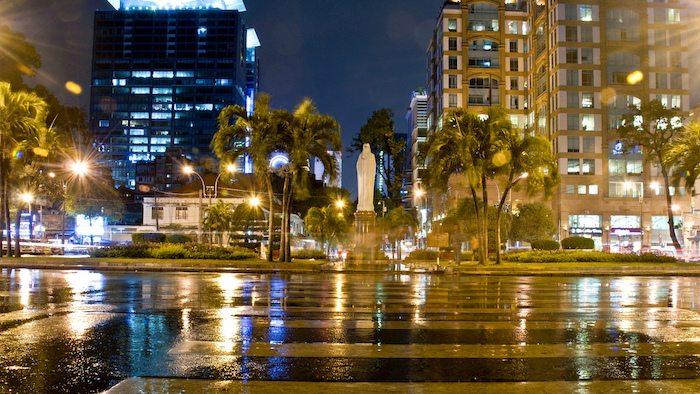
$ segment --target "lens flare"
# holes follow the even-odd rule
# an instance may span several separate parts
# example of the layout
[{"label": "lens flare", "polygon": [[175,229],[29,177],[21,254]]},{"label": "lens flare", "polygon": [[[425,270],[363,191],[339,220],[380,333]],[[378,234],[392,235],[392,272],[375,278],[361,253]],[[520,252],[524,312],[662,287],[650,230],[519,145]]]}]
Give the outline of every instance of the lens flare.
[{"label": "lens flare", "polygon": [[82,87],[76,83],[72,81],[68,81],[65,85],[66,90],[76,95],[81,94],[82,90]]}]

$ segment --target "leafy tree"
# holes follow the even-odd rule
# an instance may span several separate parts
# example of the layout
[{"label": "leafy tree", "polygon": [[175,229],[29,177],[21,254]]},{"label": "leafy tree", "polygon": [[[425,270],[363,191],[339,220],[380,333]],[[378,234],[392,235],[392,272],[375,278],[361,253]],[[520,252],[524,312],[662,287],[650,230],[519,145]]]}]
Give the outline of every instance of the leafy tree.
[{"label": "leafy tree", "polygon": [[340,235],[349,232],[349,223],[342,211],[342,207],[332,206],[327,206],[322,208],[314,207],[309,209],[304,219],[306,230],[310,232],[315,238],[319,240],[326,255],[330,255],[331,248],[334,243],[338,243]]},{"label": "leafy tree", "polygon": [[283,197],[283,209],[282,234],[280,256],[280,262],[291,262],[291,256],[290,228],[291,222],[291,204],[295,193],[308,193],[307,186],[308,177],[306,175],[309,160],[316,157],[324,168],[324,176],[334,180],[339,174],[335,157],[328,152],[342,150],[342,144],[339,125],[335,119],[329,116],[320,114],[310,99],[306,98],[297,107],[294,112],[282,114],[281,121],[284,125],[283,149],[289,155],[289,162],[283,169],[284,178]]},{"label": "leafy tree", "polygon": [[379,218],[377,222],[378,226],[388,237],[393,247],[393,250],[397,252],[397,257],[399,260],[401,255],[400,246],[400,241],[410,234],[412,234],[411,228],[415,229],[418,223],[413,214],[407,211],[402,207],[398,207],[391,210],[385,215]]},{"label": "leafy tree", "polygon": [[[385,196],[393,202],[392,206],[401,206],[401,192],[405,170],[405,152],[406,140],[396,137],[393,118],[395,113],[390,109],[385,108],[373,112],[372,116],[355,137],[351,145],[351,151],[360,152],[364,143],[368,143],[373,151],[377,156],[378,172],[387,188]],[[384,194],[383,190],[379,192]]]},{"label": "leafy tree", "polygon": [[[233,215],[232,228],[230,233],[229,244],[250,249],[257,249],[263,239],[267,221],[264,212],[260,206],[254,206],[248,203],[244,203],[236,206]],[[274,217],[275,234],[279,234],[279,226],[281,222],[278,217]],[[274,240],[279,240],[277,236]]]},{"label": "leafy tree", "polygon": [[238,105],[225,107],[218,116],[218,129],[213,138],[211,144],[215,153],[222,163],[233,163],[241,157],[250,157],[256,176],[264,180],[267,190],[269,206],[268,229],[268,251],[267,256],[268,262],[272,260],[274,206],[275,202],[272,181],[273,173],[269,163],[270,155],[281,146],[281,135],[278,118],[281,114],[271,110],[270,106],[271,96],[261,92],[256,98],[254,112],[249,115],[244,107]]},{"label": "leafy tree", "polygon": [[41,66],[41,58],[35,47],[26,42],[25,36],[21,33],[12,32],[8,25],[2,25],[0,28],[0,55],[0,80],[9,82],[15,89],[27,90],[30,88],[23,82],[23,75],[33,76],[38,68]]},{"label": "leafy tree", "polygon": [[[110,219],[117,221],[121,219],[125,211],[125,207],[120,194],[114,187],[111,175],[97,168],[93,168],[82,175],[74,182],[68,184],[70,188],[66,194],[65,209],[71,215],[84,215],[91,224],[99,217]],[[93,242],[93,238],[91,234],[91,245]]]},{"label": "leafy tree", "polygon": [[644,163],[657,165],[663,178],[666,198],[669,232],[676,250],[680,251],[681,247],[675,232],[673,214],[673,203],[670,188],[671,183],[670,172],[673,163],[669,154],[669,147],[674,140],[680,136],[683,130],[683,118],[675,111],[668,109],[658,100],[653,100],[648,103],[635,107],[627,114],[622,116],[622,125],[618,129],[619,136],[625,140],[625,149],[629,150],[636,145],[644,146]]},{"label": "leafy tree", "polygon": [[553,210],[545,204],[540,202],[533,202],[535,203],[518,204],[518,215],[514,217],[513,223],[510,232],[510,238],[516,241],[521,241],[530,243],[536,240],[545,239],[550,239],[557,233],[557,227]]}]

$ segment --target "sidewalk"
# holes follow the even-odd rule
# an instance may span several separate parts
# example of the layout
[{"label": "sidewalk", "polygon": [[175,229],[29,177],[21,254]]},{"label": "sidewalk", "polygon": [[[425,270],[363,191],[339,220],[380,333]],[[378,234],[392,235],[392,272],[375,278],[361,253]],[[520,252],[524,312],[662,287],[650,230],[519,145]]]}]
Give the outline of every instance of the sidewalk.
[{"label": "sidewalk", "polygon": [[485,266],[465,265],[458,266],[450,265],[439,265],[434,262],[392,262],[388,261],[374,262],[338,262],[310,261],[287,263],[271,262],[213,262],[204,260],[200,262],[170,260],[156,261],[113,261],[96,258],[22,258],[18,259],[6,258],[0,259],[0,268],[16,268],[70,270],[122,271],[173,272],[222,272],[275,273],[287,272],[298,273],[306,272],[331,273],[376,273],[387,272],[448,274],[463,275],[540,276],[667,276],[700,276],[700,264],[674,265],[666,265],[656,266],[649,264],[641,266],[593,267],[557,267],[555,263],[541,264],[525,268],[521,267],[498,266],[491,264]]}]

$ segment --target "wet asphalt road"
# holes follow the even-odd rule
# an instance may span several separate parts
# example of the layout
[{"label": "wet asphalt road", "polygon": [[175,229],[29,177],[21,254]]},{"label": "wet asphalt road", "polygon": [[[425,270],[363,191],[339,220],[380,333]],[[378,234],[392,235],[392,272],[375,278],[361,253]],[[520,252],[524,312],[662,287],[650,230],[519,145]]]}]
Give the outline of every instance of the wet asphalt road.
[{"label": "wet asphalt road", "polygon": [[[416,392],[473,391],[455,383],[494,388],[512,382],[533,382],[532,392],[552,384],[591,382],[609,390],[617,383],[628,382],[694,382],[700,391],[700,350],[699,277],[624,277],[616,278],[463,276],[395,273],[277,274],[111,273],[9,269],[0,271],[0,392],[60,392],[93,393],[107,390],[122,382],[110,392],[136,392],[134,382],[151,385],[142,392],[195,392],[178,378],[197,378],[198,391],[215,383],[206,391],[269,391],[264,382],[278,381],[277,390],[305,391],[297,386],[327,391],[401,391],[401,384],[415,381]],[[358,382],[372,382],[374,386],[346,386]]]}]

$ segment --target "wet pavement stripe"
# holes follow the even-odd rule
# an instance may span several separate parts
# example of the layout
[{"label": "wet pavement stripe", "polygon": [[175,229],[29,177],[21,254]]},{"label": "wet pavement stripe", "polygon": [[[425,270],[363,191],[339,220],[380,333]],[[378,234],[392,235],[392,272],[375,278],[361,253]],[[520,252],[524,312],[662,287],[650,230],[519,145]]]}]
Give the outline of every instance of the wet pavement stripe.
[{"label": "wet pavement stripe", "polygon": [[641,319],[636,321],[630,320],[583,321],[579,320],[573,321],[537,321],[533,319],[522,320],[515,318],[510,321],[441,321],[417,319],[402,321],[352,320],[281,320],[256,318],[252,323],[257,328],[293,328],[297,329],[310,328],[335,329],[371,329],[394,330],[482,330],[486,329],[493,330],[506,330],[521,329],[525,330],[544,329],[552,330],[601,329],[621,329],[638,331],[656,329],[662,324],[664,329],[675,328],[700,328],[700,321],[668,320],[654,321],[659,324],[650,323],[648,319]]},{"label": "wet pavement stripe", "polygon": [[229,393],[234,392],[257,393],[332,393],[336,394],[381,392],[386,393],[429,393],[433,394],[478,393],[518,394],[529,393],[599,393],[604,392],[609,394],[634,392],[659,393],[700,393],[700,379],[646,380],[561,381],[551,382],[435,383],[387,383],[309,382],[305,382],[238,380],[214,380],[159,378],[132,378],[121,382],[109,390],[104,394],[161,393],[187,392],[192,393]]},{"label": "wet pavement stripe", "polygon": [[330,343],[293,343],[285,344],[220,342],[198,341],[183,341],[172,348],[168,353],[172,355],[180,355],[184,354],[224,356],[318,358],[334,357],[345,358],[396,358],[407,359],[454,358],[493,358],[497,359],[512,358],[583,358],[606,357],[640,357],[657,356],[672,357],[700,355],[700,343],[667,343],[607,344],[600,343],[588,344],[537,344],[515,345],[462,345],[444,344],[428,345],[356,344]]}]

